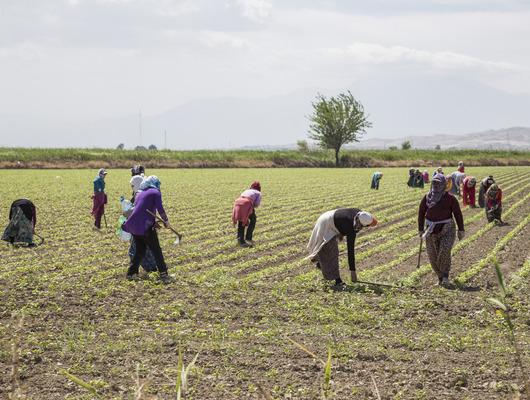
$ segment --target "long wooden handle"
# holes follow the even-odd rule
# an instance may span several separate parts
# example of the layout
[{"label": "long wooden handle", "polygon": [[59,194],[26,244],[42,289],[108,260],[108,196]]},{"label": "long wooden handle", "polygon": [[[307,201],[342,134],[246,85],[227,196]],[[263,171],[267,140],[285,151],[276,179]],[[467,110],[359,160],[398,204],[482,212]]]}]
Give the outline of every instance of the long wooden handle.
[{"label": "long wooden handle", "polygon": [[[159,221],[163,223],[164,223],[164,220],[154,213],[147,209],[146,211],[151,215],[157,219]],[[170,226],[168,229],[169,229],[174,233],[180,238],[183,236],[177,232],[174,228]]]},{"label": "long wooden handle", "polygon": [[421,255],[423,241],[423,237],[420,237],[420,244],[418,256],[417,269],[420,267]]}]

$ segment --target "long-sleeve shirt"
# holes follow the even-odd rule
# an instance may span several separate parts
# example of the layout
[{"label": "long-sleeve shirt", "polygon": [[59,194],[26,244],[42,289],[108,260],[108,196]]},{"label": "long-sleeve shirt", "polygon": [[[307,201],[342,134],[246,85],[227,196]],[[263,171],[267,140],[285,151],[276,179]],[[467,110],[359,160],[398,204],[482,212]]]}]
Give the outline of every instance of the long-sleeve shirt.
[{"label": "long-sleeve shirt", "polygon": [[[458,200],[452,195],[446,192],[442,197],[440,201],[431,208],[428,208],[426,204],[426,196],[424,196],[420,204],[418,216],[418,229],[420,232],[424,231],[425,223],[425,219],[435,222],[455,218],[459,231],[464,231],[464,222],[463,217]],[[443,227],[443,224],[439,224],[434,227],[433,233],[439,233]]]},{"label": "long-sleeve shirt", "polygon": [[491,209],[496,207],[501,208],[502,206],[502,190],[499,188],[494,198],[493,199],[488,196],[486,196],[486,205],[487,209]]},{"label": "long-sleeve shirt", "polygon": [[104,192],[105,188],[105,182],[103,178],[99,176],[95,178],[93,182],[94,188],[94,193],[103,192]]},{"label": "long-sleeve shirt", "polygon": [[243,197],[248,198],[252,201],[254,209],[255,208],[259,207],[259,206],[261,202],[261,192],[257,190],[253,189],[247,189],[242,193],[240,197]]},{"label": "long-sleeve shirt", "polygon": [[147,212],[148,209],[155,215],[157,211],[165,222],[168,220],[167,216],[163,207],[161,194],[159,190],[154,188],[150,188],[140,192],[136,196],[134,208],[130,216],[123,225],[123,230],[134,235],[143,236],[155,225],[155,217]]},{"label": "long-sleeve shirt", "polygon": [[346,236],[347,244],[348,259],[349,269],[354,272],[355,268],[355,244],[356,232],[354,228],[354,221],[356,216],[361,210],[354,208],[344,208],[342,209],[337,209],[334,214],[334,224],[337,229],[341,235]]}]

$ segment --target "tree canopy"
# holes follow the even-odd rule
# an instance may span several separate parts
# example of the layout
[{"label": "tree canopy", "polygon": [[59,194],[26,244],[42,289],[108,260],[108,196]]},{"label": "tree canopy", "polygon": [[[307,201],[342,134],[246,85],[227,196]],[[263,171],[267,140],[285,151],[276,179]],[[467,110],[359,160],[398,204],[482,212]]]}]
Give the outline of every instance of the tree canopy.
[{"label": "tree canopy", "polygon": [[316,101],[312,103],[313,109],[313,114],[309,117],[310,121],[310,127],[309,138],[318,142],[322,148],[331,149],[335,150],[335,157],[336,167],[340,164],[339,153],[343,145],[353,142],[358,142],[360,137],[366,133],[366,129],[372,126],[372,125],[364,111],[362,104],[354,98],[350,91],[340,94],[335,97],[327,98],[320,94],[317,95]]}]

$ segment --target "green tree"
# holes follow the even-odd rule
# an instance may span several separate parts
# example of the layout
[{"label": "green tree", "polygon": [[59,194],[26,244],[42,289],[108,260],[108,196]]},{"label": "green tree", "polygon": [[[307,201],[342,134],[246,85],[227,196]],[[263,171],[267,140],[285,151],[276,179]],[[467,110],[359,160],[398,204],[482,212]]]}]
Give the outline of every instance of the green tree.
[{"label": "green tree", "polygon": [[339,153],[343,145],[352,142],[358,142],[360,137],[366,133],[366,129],[372,126],[364,112],[362,104],[354,98],[350,91],[346,93],[342,93],[335,97],[327,98],[320,94],[317,95],[316,101],[312,103],[313,109],[313,114],[309,117],[310,121],[310,127],[309,138],[318,142],[321,148],[334,149],[336,166],[340,165]]},{"label": "green tree", "polygon": [[408,140],[406,141],[404,141],[401,145],[402,150],[407,150],[411,149],[412,146],[410,141]]},{"label": "green tree", "polygon": [[309,151],[309,146],[307,141],[305,140],[299,140],[298,139],[297,144],[298,151],[305,153]]}]

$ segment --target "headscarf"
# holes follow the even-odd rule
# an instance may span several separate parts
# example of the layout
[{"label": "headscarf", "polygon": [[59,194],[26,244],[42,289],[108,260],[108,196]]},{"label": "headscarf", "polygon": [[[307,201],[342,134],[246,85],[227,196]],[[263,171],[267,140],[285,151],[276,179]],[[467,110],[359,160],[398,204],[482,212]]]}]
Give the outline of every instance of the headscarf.
[{"label": "headscarf", "polygon": [[142,183],[143,183],[144,177],[140,175],[136,175],[131,178],[130,183],[133,190],[133,193],[135,193],[139,190]]},{"label": "headscarf", "polygon": [[160,187],[161,183],[158,177],[156,176],[150,176],[146,178],[145,178],[141,184],[139,188],[139,190],[146,190],[150,188],[154,188],[160,190]]},{"label": "headscarf", "polygon": [[487,191],[486,194],[490,199],[494,199],[496,196],[499,189],[499,186],[495,183],[491,185]]},{"label": "headscarf", "polygon": [[107,172],[104,168],[100,168],[102,169],[99,169],[98,174],[98,176],[103,177],[107,174]]},{"label": "headscarf", "polygon": [[261,192],[261,186],[259,181],[255,181],[251,184],[250,188]]},{"label": "headscarf", "polygon": [[445,193],[446,189],[446,177],[442,174],[439,173],[433,177],[431,181],[431,184],[429,192],[426,196],[426,204],[428,208],[431,208],[437,204],[441,199]]},{"label": "headscarf", "polygon": [[475,187],[476,185],[476,178],[474,177],[469,177],[469,178],[467,182],[467,186],[471,188],[471,187]]}]

